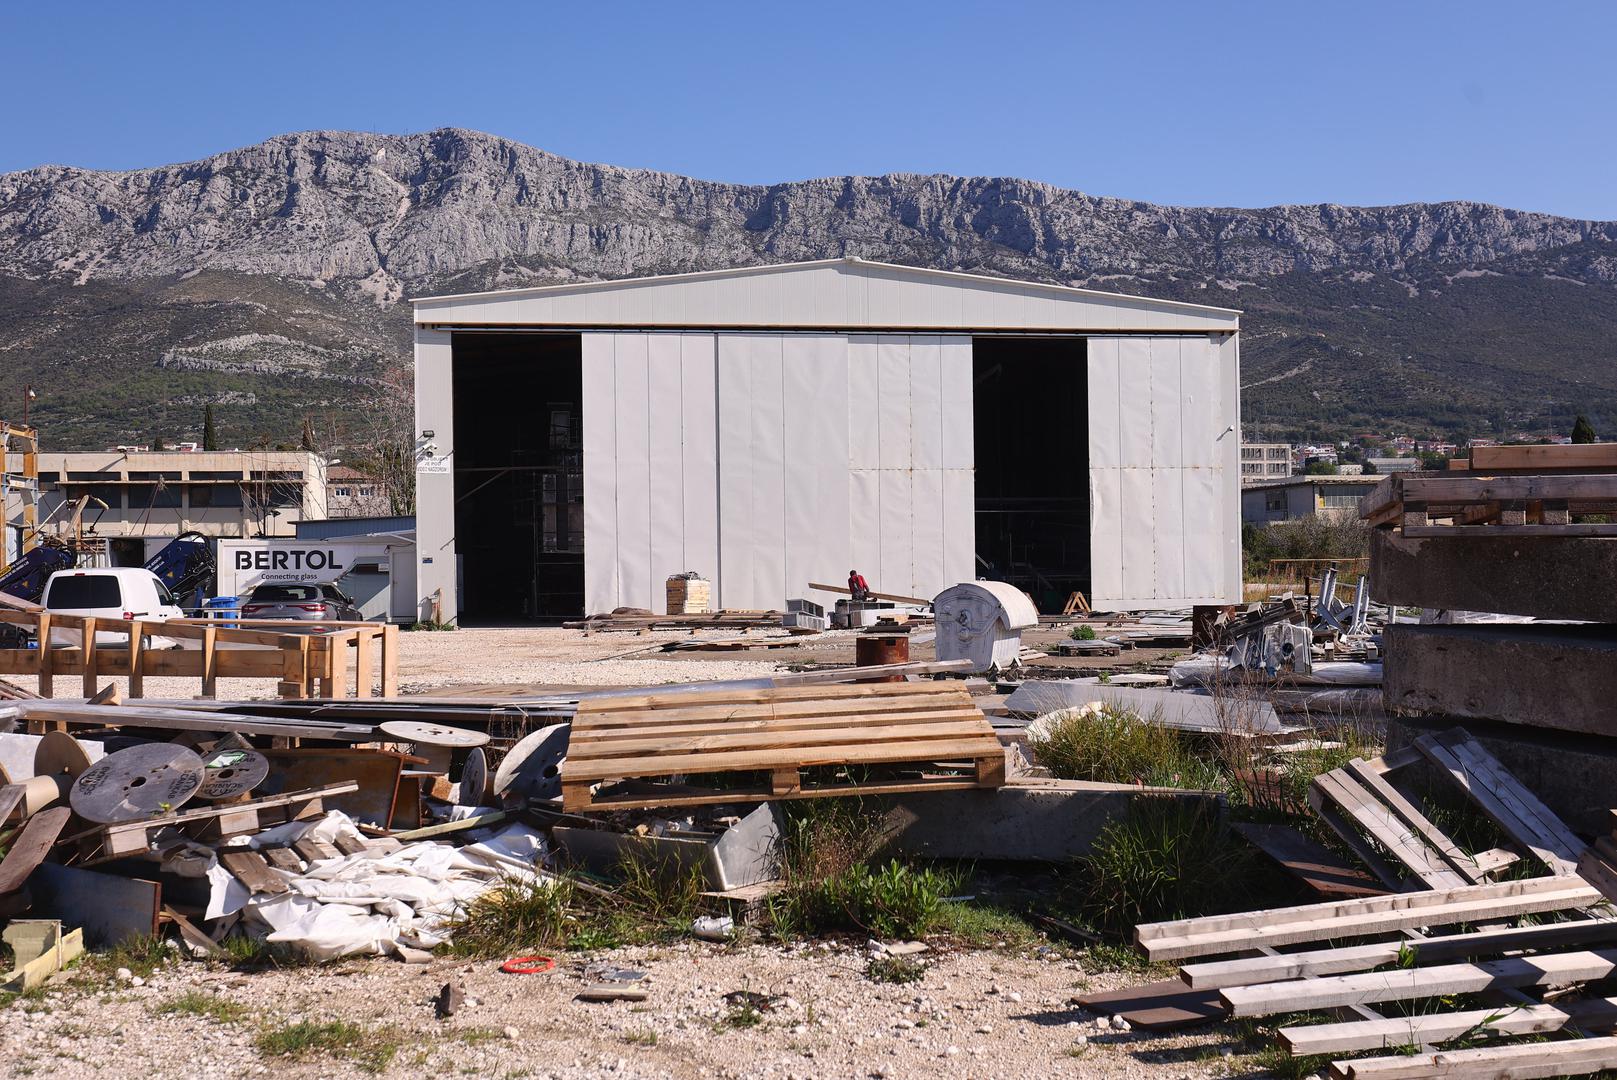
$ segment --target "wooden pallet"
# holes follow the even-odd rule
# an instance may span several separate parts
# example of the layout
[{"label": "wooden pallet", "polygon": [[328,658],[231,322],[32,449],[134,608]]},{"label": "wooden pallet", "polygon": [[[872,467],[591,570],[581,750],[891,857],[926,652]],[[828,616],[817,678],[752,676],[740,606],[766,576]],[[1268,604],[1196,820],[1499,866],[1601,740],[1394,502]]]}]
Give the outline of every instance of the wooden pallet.
[{"label": "wooden pallet", "polygon": [[[986,718],[963,687],[936,683],[884,683],[867,685],[793,686],[759,690],[656,694],[584,701],[574,718],[567,757],[561,771],[564,808],[569,811],[678,806],[854,794],[867,795],[1003,785],[1005,754]],[[768,783],[725,787],[670,784],[670,777],[767,773]],[[609,781],[658,781],[626,791],[596,791]],[[870,776],[819,776],[821,767],[871,770]],[[939,769],[939,763],[960,763],[960,771]]]},{"label": "wooden pallet", "polygon": [[1572,515],[1617,513],[1617,472],[1551,472],[1535,474],[1491,474],[1453,471],[1441,473],[1410,473],[1388,476],[1360,501],[1359,515],[1374,527],[1398,527],[1407,538],[1505,535],[1520,538],[1535,536],[1617,536],[1617,524],[1572,522]]}]

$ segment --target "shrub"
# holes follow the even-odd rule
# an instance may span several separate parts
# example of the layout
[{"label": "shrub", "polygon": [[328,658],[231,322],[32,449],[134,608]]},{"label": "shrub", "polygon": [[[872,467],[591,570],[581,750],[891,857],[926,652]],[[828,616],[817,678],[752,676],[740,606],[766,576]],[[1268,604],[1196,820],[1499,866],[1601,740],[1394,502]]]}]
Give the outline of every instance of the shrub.
[{"label": "shrub", "polygon": [[1138,923],[1190,917],[1220,910],[1240,899],[1242,879],[1252,859],[1251,849],[1234,841],[1215,814],[1203,804],[1178,797],[1141,796],[1123,818],[1105,825],[1082,864],[1085,874],[1080,903],[1084,917],[1094,925],[1122,932]]},{"label": "shrub", "polygon": [[779,896],[770,906],[771,916],[778,932],[815,934],[836,931],[855,931],[882,938],[915,937],[925,932],[940,918],[944,899],[959,889],[959,875],[931,868],[915,868],[895,860],[876,870],[860,862],[835,876],[816,881],[798,883]]},{"label": "shrub", "polygon": [[919,981],[924,977],[926,965],[912,958],[903,956],[873,956],[867,963],[865,974],[871,981],[893,984],[904,984]]},{"label": "shrub", "polygon": [[1032,733],[1036,758],[1058,778],[1099,782],[1140,784],[1151,786],[1221,789],[1225,784],[1216,762],[1196,754],[1191,735],[1162,724],[1159,717],[1145,718],[1132,709],[1103,702],[1097,707],[1063,710],[1040,720],[1038,731]]},{"label": "shrub", "polygon": [[523,878],[511,877],[476,897],[463,907],[451,921],[449,928],[453,950],[464,955],[483,957],[501,957],[535,948],[566,945],[579,920],[571,909],[576,891],[569,879]]},{"label": "shrub", "polygon": [[1096,632],[1092,626],[1086,625],[1081,625],[1074,628],[1070,633],[1070,637],[1075,640],[1094,640],[1097,636]]}]

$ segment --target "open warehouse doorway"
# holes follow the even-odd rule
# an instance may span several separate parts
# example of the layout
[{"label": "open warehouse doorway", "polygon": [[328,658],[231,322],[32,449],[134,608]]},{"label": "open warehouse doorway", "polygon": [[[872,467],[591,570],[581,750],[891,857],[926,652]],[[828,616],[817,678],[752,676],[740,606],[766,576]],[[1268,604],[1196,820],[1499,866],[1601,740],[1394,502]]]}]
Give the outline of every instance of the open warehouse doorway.
[{"label": "open warehouse doorway", "polygon": [[1061,611],[1072,591],[1091,592],[1090,512],[1088,442],[1087,341],[1081,337],[977,336],[973,338],[976,551],[980,576],[1011,583],[1031,594],[1040,611]]},{"label": "open warehouse doorway", "polygon": [[578,615],[584,607],[584,536],[582,456],[582,342],[579,334],[458,332],[452,337],[455,450],[455,545],[459,560],[460,623],[468,625],[557,620]]}]

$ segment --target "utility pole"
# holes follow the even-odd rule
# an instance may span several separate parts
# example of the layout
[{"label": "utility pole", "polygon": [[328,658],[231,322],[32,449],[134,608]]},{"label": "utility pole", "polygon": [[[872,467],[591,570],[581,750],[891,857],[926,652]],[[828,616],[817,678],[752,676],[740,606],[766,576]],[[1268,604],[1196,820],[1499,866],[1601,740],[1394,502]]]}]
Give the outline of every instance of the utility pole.
[{"label": "utility pole", "polygon": [[25,385],[23,397],[22,426],[26,428],[28,425],[28,417],[30,402],[38,396],[31,385]]}]

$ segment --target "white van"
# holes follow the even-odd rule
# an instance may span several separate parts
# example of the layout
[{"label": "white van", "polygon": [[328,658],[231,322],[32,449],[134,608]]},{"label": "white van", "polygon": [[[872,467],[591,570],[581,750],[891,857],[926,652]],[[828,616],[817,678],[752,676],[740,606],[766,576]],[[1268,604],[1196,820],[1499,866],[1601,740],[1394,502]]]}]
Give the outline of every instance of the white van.
[{"label": "white van", "polygon": [[[137,567],[91,568],[59,571],[49,576],[42,604],[48,612],[114,621],[139,619],[156,623],[185,615],[162,582],[152,571]],[[52,628],[51,644],[80,645],[80,631]],[[97,631],[97,645],[127,641],[127,633]],[[153,639],[158,648],[173,644],[165,640]]]}]

